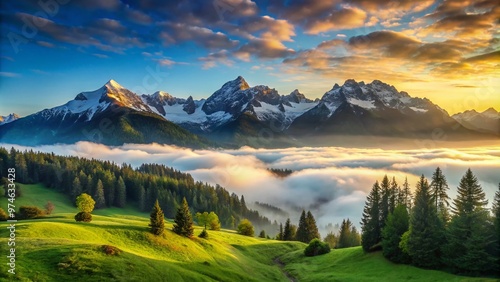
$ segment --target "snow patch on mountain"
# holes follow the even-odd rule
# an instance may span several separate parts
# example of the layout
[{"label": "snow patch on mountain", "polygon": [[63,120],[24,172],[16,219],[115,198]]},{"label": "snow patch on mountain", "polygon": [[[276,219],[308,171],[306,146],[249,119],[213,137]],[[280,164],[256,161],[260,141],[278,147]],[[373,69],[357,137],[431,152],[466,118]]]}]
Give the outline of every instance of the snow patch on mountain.
[{"label": "snow patch on mountain", "polygon": [[6,124],[14,121],[20,118],[17,114],[13,113],[6,116],[0,116],[0,125]]}]

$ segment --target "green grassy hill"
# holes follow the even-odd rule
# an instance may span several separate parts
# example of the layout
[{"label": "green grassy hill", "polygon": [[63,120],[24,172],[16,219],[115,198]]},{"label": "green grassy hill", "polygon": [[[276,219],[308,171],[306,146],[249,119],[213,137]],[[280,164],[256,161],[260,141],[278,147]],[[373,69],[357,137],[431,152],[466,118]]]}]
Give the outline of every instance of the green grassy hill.
[{"label": "green grassy hill", "polygon": [[[67,198],[51,190],[38,185],[23,185],[23,196],[17,199],[16,206],[31,204],[41,207],[49,200],[55,204],[54,214],[50,217],[35,220],[19,221],[16,226],[16,257],[16,273],[14,277],[7,273],[6,263],[0,263],[0,281],[41,281],[307,281],[481,281],[481,279],[465,278],[437,271],[424,270],[409,266],[391,264],[379,254],[363,254],[360,248],[333,250],[330,254],[306,259],[303,254],[304,244],[296,242],[282,242],[238,235],[229,230],[209,231],[209,240],[196,237],[190,239],[178,236],[171,231],[172,225],[170,221],[166,223],[167,230],[163,236],[157,237],[148,232],[149,215],[137,212],[132,206],[122,210],[114,208],[95,211],[92,223],[76,223],[73,218],[76,211]],[[0,243],[2,252],[6,252],[8,230],[4,227],[6,223],[0,223]],[[102,249],[102,245],[109,245],[119,248],[122,252],[118,255],[108,255]],[[284,270],[298,279],[288,278],[280,267],[273,261],[277,256],[285,263]],[[0,198],[0,206],[4,208],[7,204],[6,198]],[[195,230],[196,235],[202,231],[198,226]]]}]

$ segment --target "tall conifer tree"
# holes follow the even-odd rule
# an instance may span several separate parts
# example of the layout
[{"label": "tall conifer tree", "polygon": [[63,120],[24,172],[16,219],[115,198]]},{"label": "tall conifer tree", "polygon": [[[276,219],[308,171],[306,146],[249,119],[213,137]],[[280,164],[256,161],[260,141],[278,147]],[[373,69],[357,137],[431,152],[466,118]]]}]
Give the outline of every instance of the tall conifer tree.
[{"label": "tall conifer tree", "polygon": [[439,267],[441,263],[440,258],[440,247],[444,240],[443,228],[441,221],[438,217],[428,183],[424,176],[422,175],[417,185],[414,204],[410,221],[410,232],[407,245],[409,254],[413,262],[417,266],[427,268],[435,268]]},{"label": "tall conifer tree", "polygon": [[164,230],[164,214],[159,204],[158,200],[156,200],[154,205],[150,214],[150,222],[149,226],[151,227],[151,233],[156,234],[154,235],[159,235],[163,234]]},{"label": "tall conifer tree", "polygon": [[371,250],[373,246],[380,242],[381,236],[380,211],[380,187],[378,181],[374,184],[370,193],[367,198],[363,212],[361,224],[362,229],[361,242],[364,251],[367,252]]},{"label": "tall conifer tree", "polygon": [[184,236],[188,237],[192,237],[193,235],[193,222],[192,217],[186,198],[184,197],[181,205],[178,209],[174,221],[173,231],[178,234]]},{"label": "tall conifer tree", "polygon": [[484,192],[479,184],[477,179],[470,169],[468,169],[458,185],[457,196],[453,201],[452,211],[454,215],[449,225],[447,235],[448,243],[444,249],[446,263],[459,273],[476,274],[492,270],[494,265],[494,258],[488,253],[488,247],[492,239],[490,234],[491,226],[489,222],[489,215],[486,206],[488,202]]}]

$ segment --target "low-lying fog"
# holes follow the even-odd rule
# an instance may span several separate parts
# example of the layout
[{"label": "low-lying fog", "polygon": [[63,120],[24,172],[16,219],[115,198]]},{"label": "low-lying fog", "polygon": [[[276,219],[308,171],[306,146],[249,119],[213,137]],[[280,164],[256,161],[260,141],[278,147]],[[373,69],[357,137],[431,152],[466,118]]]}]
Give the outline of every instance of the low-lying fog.
[{"label": "low-lying fog", "polygon": [[[382,179],[385,174],[392,178],[394,176],[399,184],[403,183],[406,176],[414,191],[418,177],[423,173],[429,180],[437,165],[443,170],[450,187],[449,195],[454,198],[457,186],[466,169],[470,167],[478,178],[491,204],[500,179],[500,146],[421,150],[393,150],[329,147],[315,148],[257,149],[246,147],[236,150],[196,150],[156,144],[127,144],[123,146],[113,147],[86,142],[81,142],[71,145],[55,145],[34,147],[34,151],[53,152],[58,154],[110,160],[120,164],[124,162],[137,166],[143,163],[161,163],[191,174],[197,180],[221,185],[230,191],[244,195],[247,203],[258,201],[268,203],[279,207],[290,213],[292,222],[298,223],[299,212],[302,208],[311,209],[318,223],[323,226],[329,223],[339,223],[344,218],[349,218],[359,227],[364,201],[374,182]],[[290,176],[281,179],[268,172],[267,168],[290,169],[294,171]],[[13,146],[19,149],[31,149],[31,147]],[[269,214],[265,214],[273,219],[284,220]],[[9,149],[11,145],[0,144]]]}]

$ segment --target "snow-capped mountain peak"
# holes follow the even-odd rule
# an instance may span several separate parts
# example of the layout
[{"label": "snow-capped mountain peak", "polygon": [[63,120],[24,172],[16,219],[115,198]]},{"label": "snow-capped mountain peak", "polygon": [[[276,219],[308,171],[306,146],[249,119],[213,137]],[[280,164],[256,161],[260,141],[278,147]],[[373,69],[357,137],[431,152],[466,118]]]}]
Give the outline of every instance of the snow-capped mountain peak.
[{"label": "snow-capped mountain peak", "polygon": [[6,124],[14,121],[20,118],[18,114],[13,113],[6,116],[0,116],[0,125]]}]

